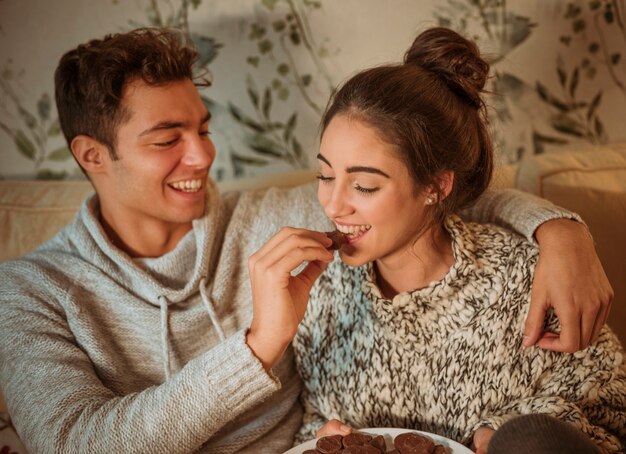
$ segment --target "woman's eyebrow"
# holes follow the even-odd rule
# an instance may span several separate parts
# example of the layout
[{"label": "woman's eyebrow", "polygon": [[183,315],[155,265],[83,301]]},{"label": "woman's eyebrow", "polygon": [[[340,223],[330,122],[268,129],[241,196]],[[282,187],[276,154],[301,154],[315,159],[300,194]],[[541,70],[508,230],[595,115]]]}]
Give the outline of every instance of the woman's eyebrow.
[{"label": "woman's eyebrow", "polygon": [[328,160],[320,153],[317,154],[317,159],[322,161],[328,165],[328,166],[332,168],[332,166]]},{"label": "woman's eyebrow", "polygon": [[[353,166],[347,168],[346,171],[348,173],[357,173],[362,172],[375,174],[383,176],[390,179],[390,176],[381,170],[373,167],[361,166]],[[317,159],[325,163],[332,168],[332,166],[328,160],[321,154],[317,154]]]},{"label": "woman's eyebrow", "polygon": [[347,173],[357,173],[362,172],[375,174],[383,176],[387,178],[390,178],[390,176],[381,170],[373,167],[361,166],[351,166],[353,167],[348,167],[346,170]]}]

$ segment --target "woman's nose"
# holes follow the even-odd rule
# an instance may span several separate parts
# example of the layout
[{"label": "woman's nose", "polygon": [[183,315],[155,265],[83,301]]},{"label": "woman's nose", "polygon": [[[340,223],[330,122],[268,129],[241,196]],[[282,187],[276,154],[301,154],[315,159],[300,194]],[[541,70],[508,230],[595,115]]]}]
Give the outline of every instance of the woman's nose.
[{"label": "woman's nose", "polygon": [[338,185],[337,185],[329,192],[329,197],[324,205],[324,210],[327,216],[332,219],[344,216],[350,214],[353,210],[350,204],[345,190]]}]

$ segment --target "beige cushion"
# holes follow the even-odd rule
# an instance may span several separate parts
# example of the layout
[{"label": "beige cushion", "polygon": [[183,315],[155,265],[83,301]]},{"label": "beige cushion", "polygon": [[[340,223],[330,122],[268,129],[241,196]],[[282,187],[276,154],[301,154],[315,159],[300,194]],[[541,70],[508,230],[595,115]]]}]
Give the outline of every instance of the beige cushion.
[{"label": "beige cushion", "polygon": [[60,228],[69,223],[83,200],[93,189],[90,183],[86,181],[58,182],[28,181],[0,181],[0,262],[17,257],[31,250],[54,235]]},{"label": "beige cushion", "polygon": [[593,147],[574,152],[559,152],[536,156],[522,161],[518,170],[516,184],[518,188],[546,198],[557,204],[580,214],[587,224],[594,238],[598,254],[615,292],[615,298],[609,319],[610,326],[617,331],[622,342],[626,342],[626,277],[624,273],[626,262],[626,144],[613,144]]}]

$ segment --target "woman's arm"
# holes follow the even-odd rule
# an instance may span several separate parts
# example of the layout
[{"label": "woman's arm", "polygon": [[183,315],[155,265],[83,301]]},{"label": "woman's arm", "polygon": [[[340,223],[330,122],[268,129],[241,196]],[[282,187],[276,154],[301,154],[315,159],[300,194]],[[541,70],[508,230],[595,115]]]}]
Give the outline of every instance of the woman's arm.
[{"label": "woman's arm", "polygon": [[546,414],[567,422],[589,436],[595,444],[602,447],[602,452],[613,453],[623,452],[624,446],[619,444],[626,440],[626,365],[623,352],[615,335],[604,329],[596,345],[583,353],[556,355],[549,352],[538,350],[527,350],[520,355],[518,367],[532,372],[534,379],[531,383],[533,395],[511,400],[498,408],[494,408],[469,428],[468,437],[474,436],[475,444],[480,444],[480,438],[489,432],[485,428],[497,430],[506,422],[520,415],[533,414]]},{"label": "woman's arm", "polygon": [[[613,298],[613,291],[596,253],[592,237],[578,215],[556,206],[547,200],[513,189],[487,190],[473,206],[461,213],[464,218],[471,221],[493,223],[513,230],[539,245],[540,255],[533,282],[530,311],[526,321],[524,346],[531,346],[536,344],[542,348],[564,352],[572,352],[586,348],[596,339],[607,318]],[[547,311],[552,306],[561,323],[561,333],[544,332],[544,321]]]}]

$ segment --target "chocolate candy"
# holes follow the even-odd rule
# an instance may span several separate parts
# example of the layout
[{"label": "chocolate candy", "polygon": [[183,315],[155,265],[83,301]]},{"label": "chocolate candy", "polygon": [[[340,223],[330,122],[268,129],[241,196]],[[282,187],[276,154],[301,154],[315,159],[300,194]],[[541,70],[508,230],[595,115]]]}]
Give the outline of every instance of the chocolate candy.
[{"label": "chocolate candy", "polygon": [[404,433],[397,436],[394,440],[394,445],[401,454],[432,454],[435,448],[435,444],[427,438],[417,434],[411,433]]},{"label": "chocolate candy", "polygon": [[384,437],[381,435],[377,435],[370,441],[370,445],[375,447],[379,449],[382,453],[386,452],[386,445]]},{"label": "chocolate candy", "polygon": [[373,436],[362,433],[354,432],[350,434],[343,437],[343,447],[369,445],[370,441],[371,441]]},{"label": "chocolate candy", "polygon": [[336,435],[322,437],[317,441],[315,450],[307,450],[302,454],[332,454],[336,453],[347,454],[448,454],[448,450],[442,445],[435,445],[430,439],[414,433],[407,433],[399,434],[394,440],[395,449],[387,451],[385,439],[382,435],[374,436],[359,432],[354,432],[346,436]]},{"label": "chocolate candy", "polygon": [[330,232],[326,232],[326,236],[332,240],[332,244],[327,248],[330,250],[337,250],[341,248],[345,244],[347,244],[347,239],[345,235],[338,230]]},{"label": "chocolate candy", "polygon": [[342,435],[334,435],[332,436],[322,437],[317,441],[316,446],[317,451],[323,454],[330,454],[339,452],[342,448]]},{"label": "chocolate candy", "polygon": [[385,452],[373,446],[369,445],[354,445],[346,448],[341,452],[344,454],[380,454]]}]

